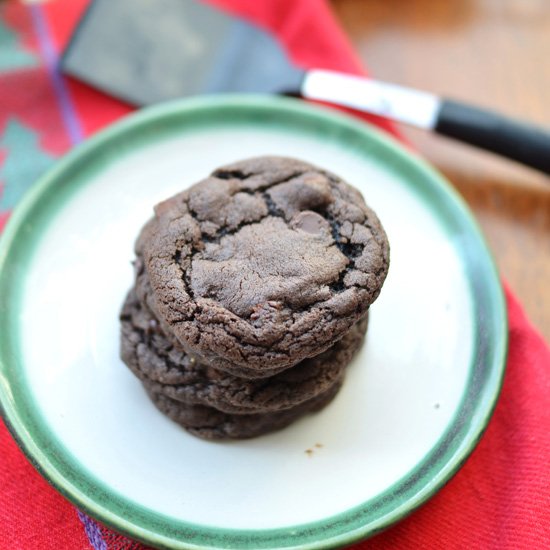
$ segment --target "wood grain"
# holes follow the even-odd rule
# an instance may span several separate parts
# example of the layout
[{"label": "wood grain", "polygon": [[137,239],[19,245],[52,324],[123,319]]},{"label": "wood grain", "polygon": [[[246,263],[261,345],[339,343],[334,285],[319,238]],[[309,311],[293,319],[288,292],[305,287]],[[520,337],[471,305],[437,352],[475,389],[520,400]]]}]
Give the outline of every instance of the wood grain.
[{"label": "wood grain", "polygon": [[[441,3],[430,0],[332,0],[332,6],[365,65],[379,79],[419,88],[487,107],[550,127],[550,2],[546,0],[447,0]],[[550,177],[464,145],[403,126],[403,132],[416,148],[452,182],[468,203],[484,232],[502,275],[522,302],[531,320],[550,343]]]}]

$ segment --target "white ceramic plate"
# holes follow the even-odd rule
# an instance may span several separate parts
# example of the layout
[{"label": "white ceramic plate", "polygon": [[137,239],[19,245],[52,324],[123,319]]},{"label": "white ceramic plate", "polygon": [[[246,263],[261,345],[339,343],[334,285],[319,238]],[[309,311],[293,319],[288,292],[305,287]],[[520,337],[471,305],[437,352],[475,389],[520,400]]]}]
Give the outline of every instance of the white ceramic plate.
[{"label": "white ceramic plate", "polygon": [[[506,344],[506,319],[502,293],[495,269],[479,231],[459,198],[444,181],[425,164],[376,131],[345,116],[288,99],[228,96],[178,102],[143,111],[106,130],[73,152],[39,182],[11,218],[0,249],[0,396],[7,422],[26,453],[46,477],[71,500],[99,520],[152,545],[174,548],[317,548],[347,544],[378,531],[410,512],[435,492],[456,471],[478,441],[494,406],[503,373]],[[133,241],[155,203],[208,175],[218,165],[260,154],[296,156],[331,170],[360,189],[385,226],[391,245],[391,268],[379,300],[373,305],[367,342],[351,366],[344,387],[331,405],[279,432],[247,441],[214,444],[194,438],[158,412],[118,356],[118,311],[132,280]]]}]

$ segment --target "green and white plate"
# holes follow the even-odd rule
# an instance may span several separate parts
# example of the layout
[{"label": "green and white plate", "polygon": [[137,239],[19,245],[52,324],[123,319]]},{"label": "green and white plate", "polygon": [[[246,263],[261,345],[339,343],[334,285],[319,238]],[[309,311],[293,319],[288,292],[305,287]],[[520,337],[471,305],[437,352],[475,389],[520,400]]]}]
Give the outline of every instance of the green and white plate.
[{"label": "green and white plate", "polygon": [[[88,514],[130,536],[162,548],[325,548],[349,544],[386,528],[426,501],[456,472],[477,443],[491,415],[502,381],[507,342],[505,305],[497,273],[480,232],[461,200],[446,182],[426,164],[367,125],[335,112],[283,98],[227,96],[180,101],[142,111],[107,129],[71,153],[37,183],[13,215],[2,238],[0,252],[0,397],[6,421],[29,458],[54,486]],[[280,432],[247,441],[214,444],[194,438],[158,412],[118,356],[118,311],[132,280],[133,241],[155,203],[202,178],[220,164],[262,154],[295,156],[332,170],[360,189],[386,227],[392,248],[390,272],[380,297],[373,307],[366,345],[352,364],[344,388],[330,406]]]}]

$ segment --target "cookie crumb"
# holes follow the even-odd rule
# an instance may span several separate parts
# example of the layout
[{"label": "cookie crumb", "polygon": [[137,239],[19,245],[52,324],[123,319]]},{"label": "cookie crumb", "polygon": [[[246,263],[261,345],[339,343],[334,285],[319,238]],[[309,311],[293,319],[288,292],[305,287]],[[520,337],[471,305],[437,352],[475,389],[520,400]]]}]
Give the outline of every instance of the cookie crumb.
[{"label": "cookie crumb", "polygon": [[320,449],[321,447],[322,449],[324,445],[320,443],[316,443],[314,446],[314,447]]},{"label": "cookie crumb", "polygon": [[311,457],[312,456],[314,451],[312,449],[308,449],[306,451],[305,449],[305,453],[309,456],[307,457]]}]

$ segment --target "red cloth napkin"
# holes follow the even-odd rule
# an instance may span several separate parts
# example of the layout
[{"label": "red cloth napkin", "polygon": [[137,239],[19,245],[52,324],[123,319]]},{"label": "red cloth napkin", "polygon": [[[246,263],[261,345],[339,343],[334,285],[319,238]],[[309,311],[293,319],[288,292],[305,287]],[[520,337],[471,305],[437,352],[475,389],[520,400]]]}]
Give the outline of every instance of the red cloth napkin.
[{"label": "red cloth napkin", "polygon": [[[541,337],[529,323],[511,292],[507,290],[510,331],[510,346],[506,376],[501,396],[494,415],[480,444],[457,475],[429,502],[409,517],[376,537],[359,544],[355,548],[384,549],[453,548],[516,549],[550,548],[550,352]],[[128,107],[77,82],[65,80],[55,69],[58,56],[88,0],[55,0],[43,5],[25,6],[12,0],[0,6],[0,229],[23,192],[57,157],[79,141],[130,111]],[[0,549],[87,549],[104,550],[145,548],[111,531],[79,512],[44,481],[19,450],[4,425],[0,423]],[[247,18],[275,32],[299,65],[362,73],[359,62],[324,0],[209,0],[214,4]],[[394,132],[387,122],[372,118],[379,126]]]}]

